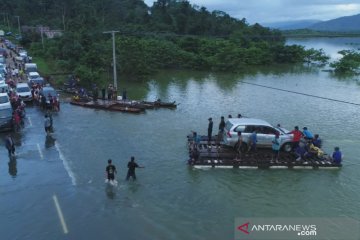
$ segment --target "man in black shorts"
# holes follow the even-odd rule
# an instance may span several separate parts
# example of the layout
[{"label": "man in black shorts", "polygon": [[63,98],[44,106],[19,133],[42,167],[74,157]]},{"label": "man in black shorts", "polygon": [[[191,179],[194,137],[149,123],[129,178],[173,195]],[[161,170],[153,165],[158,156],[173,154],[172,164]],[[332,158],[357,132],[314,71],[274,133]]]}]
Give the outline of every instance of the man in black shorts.
[{"label": "man in black shorts", "polygon": [[138,165],[134,160],[136,159],[132,156],[130,162],[128,162],[128,174],[127,172],[126,180],[128,181],[131,176],[134,179],[132,180],[136,180],[136,176],[135,171],[136,168],[143,168],[143,167]]},{"label": "man in black shorts", "polygon": [[113,164],[112,166],[112,161],[110,158],[108,161],[108,166],[106,167],[107,177],[108,181],[114,181],[115,175],[115,173],[117,173],[116,167]]}]

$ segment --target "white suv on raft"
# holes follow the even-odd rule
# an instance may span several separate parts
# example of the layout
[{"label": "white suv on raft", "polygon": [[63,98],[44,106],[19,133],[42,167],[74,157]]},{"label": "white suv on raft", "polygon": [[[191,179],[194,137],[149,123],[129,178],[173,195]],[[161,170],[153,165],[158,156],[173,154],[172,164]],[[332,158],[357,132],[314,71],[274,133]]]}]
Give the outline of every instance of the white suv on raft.
[{"label": "white suv on raft", "polygon": [[280,140],[280,149],[287,152],[290,152],[292,148],[292,144],[293,134],[287,134],[289,131],[283,128],[273,126],[267,122],[263,120],[250,118],[231,118],[226,121],[223,139],[225,145],[231,146],[237,148],[238,132],[242,132],[243,144],[244,144],[243,148],[247,149],[247,145],[250,135],[255,129],[257,133],[257,147],[272,148],[272,141],[276,133],[280,134],[279,135]]}]

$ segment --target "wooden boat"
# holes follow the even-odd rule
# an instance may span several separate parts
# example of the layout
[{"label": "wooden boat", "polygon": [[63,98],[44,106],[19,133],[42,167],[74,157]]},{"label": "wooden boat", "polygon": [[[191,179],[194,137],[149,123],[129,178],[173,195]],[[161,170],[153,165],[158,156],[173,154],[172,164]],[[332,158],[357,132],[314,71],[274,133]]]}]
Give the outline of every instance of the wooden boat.
[{"label": "wooden boat", "polygon": [[163,102],[159,99],[157,100],[152,102],[150,101],[143,101],[140,103],[149,104],[150,104],[157,108],[176,108],[177,106],[176,101],[172,102]]},{"label": "wooden boat", "polygon": [[87,108],[98,109],[103,110],[114,111],[132,113],[140,113],[144,111],[145,110],[141,109],[133,107],[126,107],[119,105],[116,103],[98,102],[92,102],[94,101],[86,102],[76,101],[72,100],[71,102],[70,100],[70,104]]},{"label": "wooden boat", "polygon": [[155,106],[151,104],[147,104],[139,101],[133,100],[118,100],[114,102],[120,106],[127,107],[133,107],[143,109],[154,109],[155,107]]}]

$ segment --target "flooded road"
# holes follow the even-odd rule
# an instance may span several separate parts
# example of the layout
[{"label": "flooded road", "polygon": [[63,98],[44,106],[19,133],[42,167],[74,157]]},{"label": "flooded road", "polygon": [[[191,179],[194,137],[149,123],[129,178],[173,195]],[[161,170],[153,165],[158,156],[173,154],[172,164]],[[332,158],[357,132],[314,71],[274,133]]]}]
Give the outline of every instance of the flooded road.
[{"label": "flooded road", "polygon": [[[17,137],[17,161],[9,161],[5,147],[0,148],[0,153],[3,157],[0,166],[1,195],[0,208],[3,218],[0,230],[4,239],[120,239],[230,239],[233,235],[233,222],[235,217],[244,216],[296,216],[349,216],[358,217],[359,195],[357,188],[359,181],[358,175],[359,137],[355,129],[359,128],[359,107],[276,92],[236,82],[226,86],[211,75],[201,80],[191,79],[184,83],[181,79],[172,80],[165,89],[152,82],[148,83],[148,99],[158,96],[165,100],[175,100],[180,103],[176,110],[148,110],[145,114],[135,115],[82,108],[64,103],[60,113],[54,116],[55,141],[47,140],[43,128],[43,113],[36,107],[27,108],[27,119],[25,128]],[[289,130],[295,125],[309,127],[323,138],[325,150],[330,153],[335,145],[339,145],[347,158],[341,171],[242,170],[218,170],[202,171],[188,168],[184,162],[188,159],[185,136],[193,129],[205,134],[208,117],[213,116],[216,128],[221,115],[239,113],[265,119],[275,124],[279,122]],[[316,77],[327,73],[308,73],[299,80],[297,74],[287,73],[282,76],[274,75],[258,75],[245,80],[268,85],[272,80],[272,86],[307,89],[315,83],[325,96],[330,92],[332,96],[360,103],[359,86],[354,82],[343,82],[332,79],[323,79]],[[118,169],[118,188],[104,185],[106,162],[110,157]],[[126,166],[131,156],[135,156],[137,162],[146,168],[137,170],[138,182],[125,182]],[[56,205],[56,198],[64,219],[63,225]]]},{"label": "flooded road", "polygon": [[[179,72],[164,72],[146,82],[121,82],[126,86],[130,98],[152,100],[159,98],[165,101],[175,100],[180,104],[176,110],[158,109],[137,115],[88,109],[63,103],[60,113],[54,115],[54,140],[46,139],[43,127],[44,114],[36,107],[28,107],[25,128],[16,136],[16,159],[10,162],[3,142],[0,147],[0,211],[2,218],[0,226],[1,239],[232,239],[234,235],[234,219],[238,217],[327,217],[348,216],[359,219],[360,199],[359,187],[360,123],[359,106],[351,105],[266,89],[243,83],[243,81],[353,102],[360,103],[360,85],[356,79],[339,80],[328,73],[308,68],[295,67],[283,69],[269,69],[244,75]],[[209,116],[214,119],[214,130],[218,126],[221,115],[236,115],[237,113],[266,120],[274,124],[281,123],[285,128],[292,129],[295,125],[306,126],[323,139],[325,152],[331,153],[334,146],[339,146],[345,155],[344,167],[340,170],[193,170],[186,165],[187,158],[186,135],[193,129],[205,135]],[[104,183],[106,164],[110,157],[118,170],[118,187],[110,187]],[[126,182],[126,165],[132,155],[145,169],[137,169],[138,182]]]}]

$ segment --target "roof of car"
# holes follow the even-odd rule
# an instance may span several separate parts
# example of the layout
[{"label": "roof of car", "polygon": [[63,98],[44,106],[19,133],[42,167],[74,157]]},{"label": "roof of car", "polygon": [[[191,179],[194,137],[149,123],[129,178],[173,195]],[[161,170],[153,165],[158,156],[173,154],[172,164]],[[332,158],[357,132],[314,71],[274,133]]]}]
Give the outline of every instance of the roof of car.
[{"label": "roof of car", "polygon": [[252,118],[232,118],[227,120],[228,121],[234,125],[257,125],[270,126],[272,125],[264,120]]},{"label": "roof of car", "polygon": [[54,90],[54,91],[56,90],[52,87],[50,86],[46,86],[41,89],[45,91]]},{"label": "roof of car", "polygon": [[4,96],[8,96],[8,94],[6,93],[0,93],[0,97]]},{"label": "roof of car", "polygon": [[37,72],[29,72],[29,76],[39,76],[39,73]]},{"label": "roof of car", "polygon": [[25,63],[25,67],[28,67],[37,66],[36,63]]},{"label": "roof of car", "polygon": [[30,86],[26,83],[19,83],[15,86],[18,88],[23,87],[28,87]]}]

